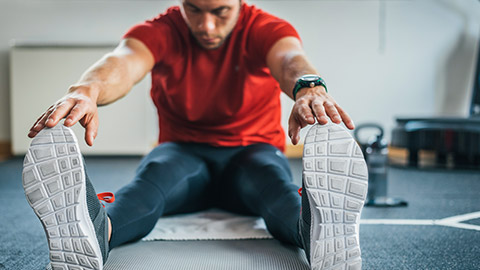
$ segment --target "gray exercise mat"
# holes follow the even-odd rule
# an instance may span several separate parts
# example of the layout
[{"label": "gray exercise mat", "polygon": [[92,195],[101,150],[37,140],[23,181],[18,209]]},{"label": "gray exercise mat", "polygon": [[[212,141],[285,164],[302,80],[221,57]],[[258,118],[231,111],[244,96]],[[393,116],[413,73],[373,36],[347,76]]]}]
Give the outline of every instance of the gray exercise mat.
[{"label": "gray exercise mat", "polygon": [[139,270],[166,269],[185,270],[190,269],[203,270],[222,270],[226,269],[233,270],[242,270],[259,269],[266,270],[270,269],[301,270],[310,269],[303,251],[295,247],[289,245],[285,245],[276,240],[215,240],[213,241],[142,241],[120,246],[111,251],[105,270]]}]

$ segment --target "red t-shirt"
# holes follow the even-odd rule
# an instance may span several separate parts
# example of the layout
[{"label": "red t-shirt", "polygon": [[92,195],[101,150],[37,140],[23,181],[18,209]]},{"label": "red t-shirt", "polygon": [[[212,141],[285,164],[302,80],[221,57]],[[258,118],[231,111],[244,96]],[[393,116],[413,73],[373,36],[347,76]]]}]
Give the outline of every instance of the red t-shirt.
[{"label": "red t-shirt", "polygon": [[275,42],[284,37],[290,36],[299,37],[294,28],[288,23],[255,7],[243,3],[238,21],[229,37],[218,49],[207,50],[198,45],[189,30],[180,12],[179,7],[173,7],[157,17],[133,27],[123,36],[140,40],[147,46],[155,58],[155,65],[152,71],[152,82],[151,97],[158,110],[159,132],[159,143],[170,141],[206,143],[216,146],[243,146],[255,143],[269,143],[284,151],[285,136],[281,123],[280,87],[266,66],[266,55]]}]

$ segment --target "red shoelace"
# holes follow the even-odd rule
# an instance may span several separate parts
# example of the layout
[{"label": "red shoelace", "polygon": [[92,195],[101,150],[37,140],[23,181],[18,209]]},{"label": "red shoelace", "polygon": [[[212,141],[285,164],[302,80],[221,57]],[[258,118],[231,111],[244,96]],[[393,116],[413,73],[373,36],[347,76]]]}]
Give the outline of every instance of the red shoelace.
[{"label": "red shoelace", "polygon": [[298,189],[298,193],[301,197],[302,196],[302,187]]},{"label": "red shoelace", "polygon": [[[115,201],[115,197],[113,193],[109,192],[105,192],[97,194],[97,197],[98,199],[107,203],[111,203]],[[104,206],[102,202],[102,206],[105,207],[105,204]]]}]

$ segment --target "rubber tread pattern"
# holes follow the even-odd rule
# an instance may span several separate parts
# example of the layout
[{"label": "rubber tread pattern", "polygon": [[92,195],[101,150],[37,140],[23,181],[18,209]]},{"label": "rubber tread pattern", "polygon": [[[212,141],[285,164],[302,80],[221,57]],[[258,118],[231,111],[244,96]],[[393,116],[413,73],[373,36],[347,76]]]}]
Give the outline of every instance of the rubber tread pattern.
[{"label": "rubber tread pattern", "polygon": [[90,217],[86,199],[86,175],[84,171],[83,162],[75,136],[70,129],[60,124],[51,129],[44,129],[33,139],[24,161],[22,181],[27,201],[33,209],[43,225],[47,237],[50,253],[50,268],[54,270],[81,270],[92,269],[99,270],[103,269],[103,260],[100,247],[96,237],[95,228]]},{"label": "rubber tread pattern", "polygon": [[310,218],[310,244],[306,250],[312,269],[356,270],[361,269],[362,262],[359,241],[359,224],[361,212],[365,201],[368,189],[368,175],[367,166],[360,148],[355,141],[345,129],[338,125],[330,123],[326,125],[315,125],[309,130],[305,139],[303,162],[303,197],[303,208],[308,207],[304,202],[308,202],[309,210],[303,210]]}]

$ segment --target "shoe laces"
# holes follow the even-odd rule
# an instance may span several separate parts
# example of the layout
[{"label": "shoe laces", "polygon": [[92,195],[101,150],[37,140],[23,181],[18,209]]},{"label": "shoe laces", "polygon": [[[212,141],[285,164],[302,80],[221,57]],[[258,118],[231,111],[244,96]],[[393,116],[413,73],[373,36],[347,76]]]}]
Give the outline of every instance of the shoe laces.
[{"label": "shoe laces", "polygon": [[[97,198],[101,201],[103,201],[107,203],[113,203],[115,201],[115,197],[113,193],[109,192],[102,192],[104,193],[99,193],[97,194]],[[102,206],[105,207],[105,206],[102,202]]]},{"label": "shoe laces", "polygon": [[303,188],[301,186],[298,190],[298,194],[301,196],[302,196],[302,192]]}]

